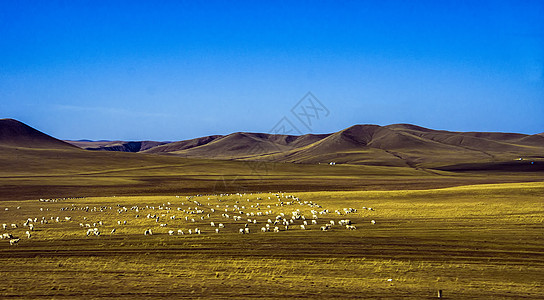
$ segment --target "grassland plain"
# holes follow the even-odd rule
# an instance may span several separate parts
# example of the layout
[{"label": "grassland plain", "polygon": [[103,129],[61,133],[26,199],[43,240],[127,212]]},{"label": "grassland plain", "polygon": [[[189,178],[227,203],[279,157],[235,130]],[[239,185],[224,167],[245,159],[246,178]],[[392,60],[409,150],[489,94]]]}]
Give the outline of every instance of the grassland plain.
[{"label": "grassland plain", "polygon": [[386,166],[302,164],[264,162],[250,162],[185,158],[136,153],[110,152],[97,152],[74,149],[69,150],[17,148],[0,146],[0,201],[79,196],[107,196],[172,195],[220,192],[234,193],[244,191],[250,192],[289,191],[294,192],[317,191],[426,189],[475,184],[542,181],[542,172],[509,172],[505,171],[459,172],[440,171],[420,168]]},{"label": "grassland plain", "polygon": [[[0,203],[0,222],[8,225],[6,232],[22,239],[12,247],[7,240],[0,243],[0,272],[4,283],[0,287],[0,298],[137,298],[160,297],[185,298],[391,298],[422,299],[436,297],[437,290],[443,290],[444,299],[542,299],[544,295],[543,281],[544,267],[544,209],[543,204],[544,182],[461,186],[426,190],[364,191],[334,191],[224,195],[192,197],[156,196],[96,197],[45,202],[34,199],[22,201],[4,201]],[[316,211],[329,211],[318,215],[315,223],[300,229],[301,219],[296,219],[289,230],[261,232],[267,221],[283,213],[287,220],[296,209],[308,222]],[[37,222],[31,238],[26,238],[23,222],[29,218],[48,219],[47,225]],[[337,224],[340,219],[349,219],[357,230],[349,230]],[[87,225],[99,228],[102,235],[86,236]],[[330,230],[322,231],[319,227],[331,221],[336,223]],[[251,234],[238,234],[249,223]],[[188,234],[188,229],[201,229],[201,234]],[[153,229],[154,235],[142,235],[145,229]],[[218,234],[214,232],[220,221],[224,226]],[[354,208],[358,211],[346,214],[345,208]],[[231,219],[234,214],[244,217],[240,220]],[[146,215],[159,216],[160,222]],[[10,228],[11,223],[18,224],[18,228]],[[185,235],[176,234],[181,229]]]}]

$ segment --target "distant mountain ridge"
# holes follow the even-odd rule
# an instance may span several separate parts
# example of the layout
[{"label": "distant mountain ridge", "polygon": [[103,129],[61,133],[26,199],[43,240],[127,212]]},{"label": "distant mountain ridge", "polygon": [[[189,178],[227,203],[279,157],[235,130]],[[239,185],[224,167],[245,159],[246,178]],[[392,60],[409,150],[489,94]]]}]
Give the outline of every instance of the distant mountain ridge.
[{"label": "distant mountain ridge", "polygon": [[139,152],[143,151],[162,145],[167,144],[167,142],[145,141],[100,141],[82,140],[74,141],[66,140],[65,142],[69,143],[73,145],[86,150],[101,151],[108,151],[131,152]]},{"label": "distant mountain ridge", "polygon": [[101,151],[134,152],[148,154],[210,159],[260,161],[315,164],[320,163],[352,164],[407,167],[446,170],[462,170],[478,168],[497,169],[509,169],[523,165],[526,170],[540,170],[544,162],[544,134],[529,135],[516,133],[484,132],[455,132],[430,129],[410,124],[396,124],[384,126],[374,125],[355,125],[340,131],[328,134],[285,135],[261,133],[239,132],[226,135],[215,135],[174,142],[142,141],[89,141],[85,140],[64,142],[49,136],[14,120],[0,120],[0,145],[36,148],[50,148],[77,149],[75,146],[88,150]]},{"label": "distant mountain ridge", "polygon": [[394,124],[389,126],[369,125],[356,125],[331,134],[308,134],[300,136],[239,132],[223,136],[211,136],[171,143],[144,150],[144,153],[166,154],[188,157],[200,157],[220,159],[257,160],[302,163],[324,163],[331,161],[342,163],[401,166],[436,166],[465,163],[475,161],[492,161],[511,160],[522,156],[539,158],[544,156],[544,136],[513,133],[479,132],[453,132],[441,130],[434,130],[410,124]]}]

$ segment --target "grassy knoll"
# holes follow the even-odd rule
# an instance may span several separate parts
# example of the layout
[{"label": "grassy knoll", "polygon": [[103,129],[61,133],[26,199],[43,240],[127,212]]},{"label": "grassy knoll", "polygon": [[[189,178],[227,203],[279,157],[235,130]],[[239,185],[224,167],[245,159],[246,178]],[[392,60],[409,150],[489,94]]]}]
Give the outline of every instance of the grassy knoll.
[{"label": "grassy knoll", "polygon": [[[10,246],[8,240],[0,240],[0,272],[4,281],[0,289],[0,297],[49,298],[136,298],[140,297],[275,298],[406,298],[421,299],[436,297],[436,291],[441,288],[448,299],[486,298],[539,299],[544,297],[542,282],[544,270],[544,209],[542,200],[544,182],[462,186],[427,190],[294,192],[298,200],[282,193],[220,196],[204,196],[192,198],[167,196],[95,197],[54,202],[24,201],[3,201],[0,205],[0,223],[18,223],[18,228],[4,230],[22,239],[17,246]],[[289,229],[278,232],[261,232],[267,221],[282,213],[288,218],[297,209],[309,222],[316,211],[328,210],[327,214],[317,214],[316,226],[310,223],[305,230],[300,229],[303,219],[294,220]],[[32,238],[26,239],[24,220],[35,217],[50,220],[47,224],[36,223]],[[86,236],[87,227],[80,227],[80,223],[98,228],[103,234]],[[337,224],[340,219],[349,219],[358,229],[349,230]],[[333,220],[335,224],[328,232],[318,229]],[[209,222],[224,223],[219,234]],[[236,233],[248,223],[251,234]],[[357,212],[346,214],[343,208],[356,208]],[[186,233],[196,228],[203,232],[199,235]],[[149,228],[155,233],[144,237],[143,231]],[[241,220],[232,220],[233,215],[244,216]],[[126,219],[127,225],[117,224]],[[177,230],[185,231],[179,236]]]}]

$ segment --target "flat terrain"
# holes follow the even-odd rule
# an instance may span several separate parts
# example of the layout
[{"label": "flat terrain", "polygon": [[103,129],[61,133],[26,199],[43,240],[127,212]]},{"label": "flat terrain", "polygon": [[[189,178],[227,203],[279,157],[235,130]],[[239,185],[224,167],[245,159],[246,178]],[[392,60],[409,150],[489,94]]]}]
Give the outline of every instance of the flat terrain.
[{"label": "flat terrain", "polygon": [[333,166],[326,164],[302,164],[250,161],[236,161],[186,158],[149,154],[101,151],[86,151],[79,149],[39,149],[8,147],[0,145],[0,201],[66,197],[103,196],[176,195],[206,193],[267,192],[284,191],[295,192],[326,191],[373,190],[427,189],[465,185],[491,183],[507,183],[537,181],[543,181],[541,165],[529,165],[531,170],[492,170],[444,171],[405,166],[401,167],[340,164]]},{"label": "flat terrain", "polygon": [[[437,290],[443,290],[445,299],[544,299],[544,231],[543,182],[462,186],[442,189],[382,191],[335,191],[191,196],[187,194],[175,196],[94,197],[43,202],[36,199],[0,202],[0,223],[7,223],[7,229],[0,231],[20,238],[19,243],[11,246],[7,240],[0,240],[0,271],[3,281],[0,290],[1,298],[128,298],[153,297],[192,298],[396,298],[417,299],[436,298]],[[24,223],[30,217],[34,226],[31,239],[26,237]],[[356,229],[349,230],[338,222],[348,218]],[[332,221],[336,224],[326,231],[319,229]],[[248,224],[249,234],[237,233]],[[288,231],[281,222],[291,219]],[[146,229],[152,229],[153,235],[144,236]],[[308,223],[303,231],[302,215]],[[262,232],[268,223],[271,231]],[[101,232],[100,236],[94,235],[94,228]],[[193,234],[197,227],[202,234]],[[280,222],[275,225],[267,220]]]}]

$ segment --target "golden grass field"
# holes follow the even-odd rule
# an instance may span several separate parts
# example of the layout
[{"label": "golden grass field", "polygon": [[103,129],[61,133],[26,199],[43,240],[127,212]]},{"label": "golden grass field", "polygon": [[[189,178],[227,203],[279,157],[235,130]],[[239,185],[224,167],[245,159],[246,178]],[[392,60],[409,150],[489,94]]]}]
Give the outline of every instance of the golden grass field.
[{"label": "golden grass field", "polygon": [[[0,290],[1,298],[145,298],[154,297],[187,298],[386,298],[424,299],[437,298],[437,290],[442,290],[444,299],[544,299],[544,203],[544,182],[528,182],[462,186],[423,190],[294,192],[232,195],[228,196],[208,195],[187,199],[188,195],[93,197],[46,202],[35,199],[0,202],[0,222],[8,225],[7,231],[21,241],[12,247],[7,240],[0,240],[0,271],[3,281]],[[282,212],[288,219],[297,208],[308,221],[313,218],[311,210],[321,211],[327,209],[330,213],[317,215],[316,224],[300,230],[301,220],[296,220],[288,230],[261,232],[259,228]],[[24,222],[29,218],[38,218],[31,239],[26,238]],[[350,219],[357,230],[349,230],[337,224],[340,219]],[[88,227],[80,227],[80,222],[98,228],[102,235],[86,235]],[[250,218],[258,223],[250,225],[250,234],[238,234]],[[333,220],[336,224],[329,231],[321,231],[319,227]],[[226,226],[217,234],[209,222],[222,223]],[[188,230],[199,227],[201,234],[188,234]],[[343,208],[354,208],[358,211],[345,215]],[[144,236],[144,229],[152,229],[154,235]],[[232,215],[244,216],[240,221],[232,221]],[[146,218],[148,214],[159,216],[160,220]],[[196,209],[203,210],[201,214],[188,214]],[[48,219],[47,225],[39,223],[42,218]],[[125,221],[128,225],[118,225],[117,221]],[[178,235],[176,230],[183,230],[185,235]],[[298,197],[299,201],[294,200],[287,195]],[[310,207],[310,202],[322,207]],[[15,222],[19,228],[9,228]]]}]

